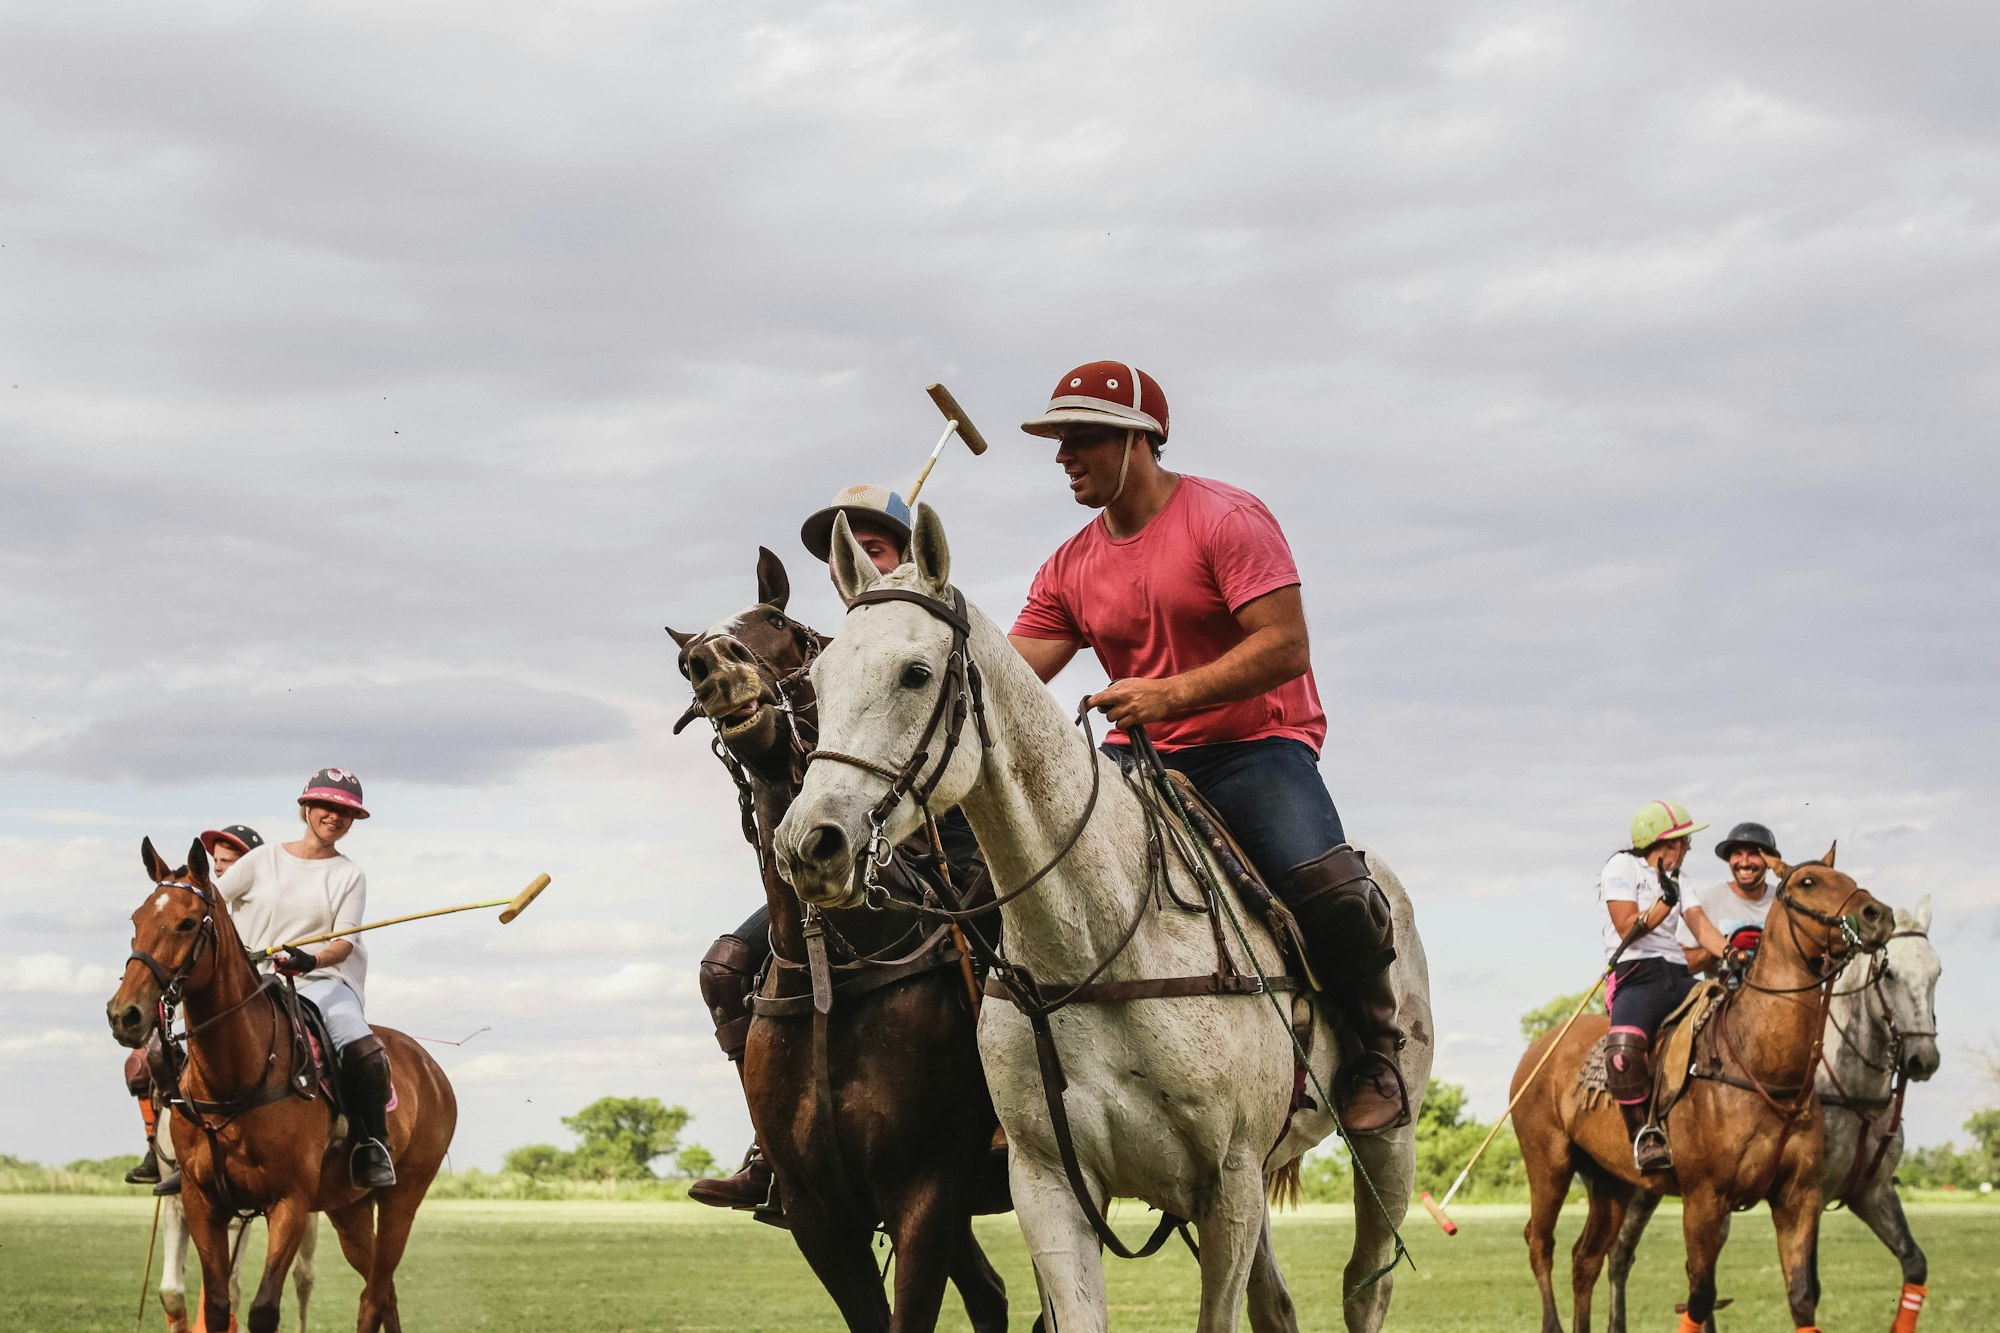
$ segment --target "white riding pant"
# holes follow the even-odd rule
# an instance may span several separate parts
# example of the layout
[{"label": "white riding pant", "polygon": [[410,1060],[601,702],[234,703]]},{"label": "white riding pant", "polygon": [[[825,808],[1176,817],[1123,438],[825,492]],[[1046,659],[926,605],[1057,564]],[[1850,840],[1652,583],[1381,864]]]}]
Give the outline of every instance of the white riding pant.
[{"label": "white riding pant", "polygon": [[372,1034],[372,1030],[365,1017],[360,999],[345,982],[336,977],[322,977],[298,984],[297,993],[313,1002],[323,1015],[330,1035],[337,1049],[343,1049],[355,1040]]}]

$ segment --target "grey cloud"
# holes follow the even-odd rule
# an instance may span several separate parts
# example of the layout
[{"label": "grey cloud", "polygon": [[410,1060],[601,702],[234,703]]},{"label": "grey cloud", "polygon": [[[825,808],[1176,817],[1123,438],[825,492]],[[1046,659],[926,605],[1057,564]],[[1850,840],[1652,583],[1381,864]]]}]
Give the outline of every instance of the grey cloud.
[{"label": "grey cloud", "polygon": [[381,779],[490,787],[510,781],[524,764],[544,754],[621,738],[630,731],[625,715],[601,701],[493,677],[464,677],[372,685],[303,685],[280,693],[191,689],[162,691],[93,718],[76,731],[6,757],[0,767],[106,781],[158,783],[256,775],[301,776],[329,761]]}]

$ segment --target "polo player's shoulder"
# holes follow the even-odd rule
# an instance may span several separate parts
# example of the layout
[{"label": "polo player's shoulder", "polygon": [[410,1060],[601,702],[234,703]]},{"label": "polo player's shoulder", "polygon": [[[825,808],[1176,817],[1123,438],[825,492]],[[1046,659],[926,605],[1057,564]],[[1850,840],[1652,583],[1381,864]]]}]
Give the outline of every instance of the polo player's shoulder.
[{"label": "polo player's shoulder", "polygon": [[1186,494],[1187,502],[1186,514],[1204,531],[1210,531],[1233,516],[1245,513],[1255,521],[1276,526],[1276,519],[1266,504],[1253,493],[1231,484],[1210,478],[1183,474],[1180,485]]}]

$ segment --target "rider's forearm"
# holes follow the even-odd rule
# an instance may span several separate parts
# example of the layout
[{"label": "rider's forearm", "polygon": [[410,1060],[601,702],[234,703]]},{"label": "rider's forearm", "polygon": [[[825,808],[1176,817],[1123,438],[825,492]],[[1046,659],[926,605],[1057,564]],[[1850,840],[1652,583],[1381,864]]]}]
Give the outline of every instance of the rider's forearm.
[{"label": "rider's forearm", "polygon": [[1310,665],[1308,641],[1303,633],[1273,624],[1255,630],[1216,661],[1169,678],[1176,691],[1177,713],[1258,697],[1305,674]]},{"label": "rider's forearm", "polygon": [[337,966],[346,960],[353,952],[355,946],[352,941],[345,939],[336,939],[325,944],[314,951],[320,968],[329,968]]}]

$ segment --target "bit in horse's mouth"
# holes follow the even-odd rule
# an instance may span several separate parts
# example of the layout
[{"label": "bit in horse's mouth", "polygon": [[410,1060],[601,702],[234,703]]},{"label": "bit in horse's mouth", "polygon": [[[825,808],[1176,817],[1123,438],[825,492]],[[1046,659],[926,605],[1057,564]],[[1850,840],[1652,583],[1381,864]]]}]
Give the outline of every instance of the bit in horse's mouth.
[{"label": "bit in horse's mouth", "polygon": [[724,735],[737,733],[754,724],[761,713],[763,706],[762,698],[754,697],[719,718]]}]

